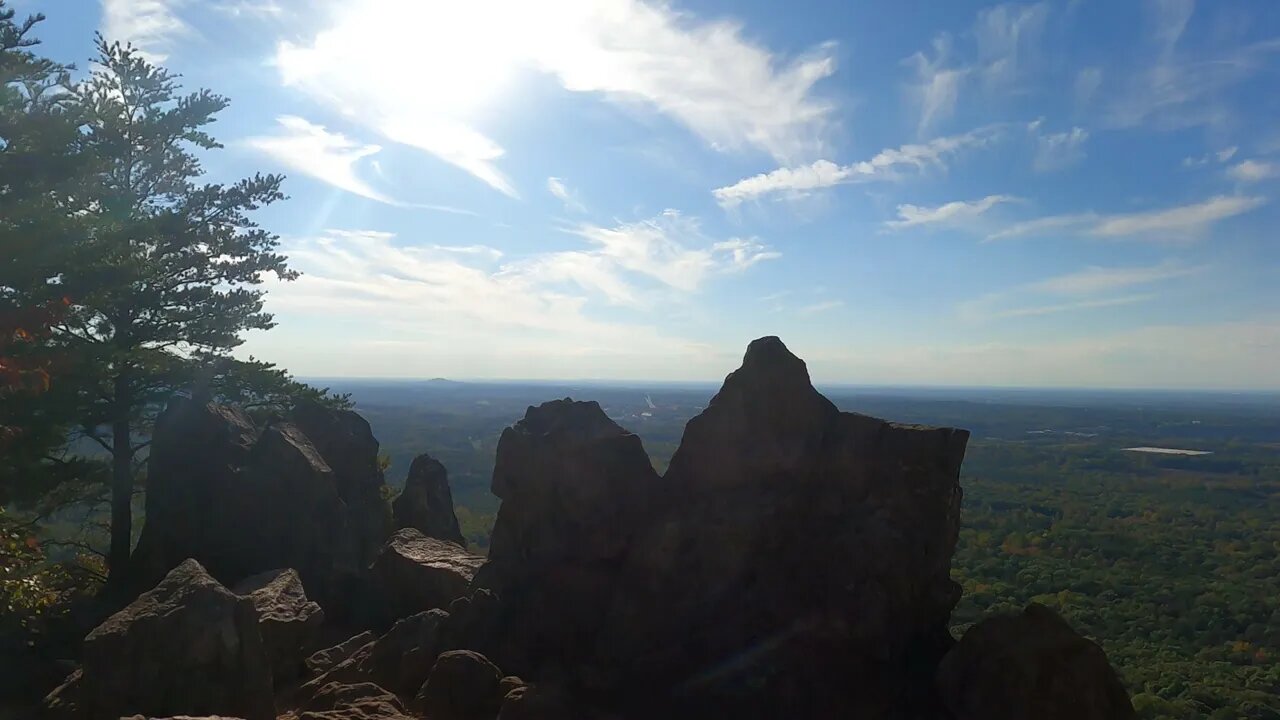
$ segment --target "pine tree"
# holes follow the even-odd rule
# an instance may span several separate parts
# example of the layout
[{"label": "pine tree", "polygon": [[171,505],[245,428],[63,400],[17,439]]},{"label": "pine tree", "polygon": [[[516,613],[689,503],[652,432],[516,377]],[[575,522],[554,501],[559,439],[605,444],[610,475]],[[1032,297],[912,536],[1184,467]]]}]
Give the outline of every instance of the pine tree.
[{"label": "pine tree", "polygon": [[111,454],[111,539],[108,560],[113,576],[118,576],[129,558],[132,535],[132,502],[139,451],[145,446],[152,421],[170,395],[195,383],[232,388],[241,396],[310,391],[267,364],[232,360],[228,352],[240,344],[243,331],[273,327],[272,316],[263,310],[263,291],[256,287],[269,274],[289,281],[297,276],[276,251],[277,237],[258,227],[247,214],[282,198],[279,175],[256,175],[230,185],[200,184],[201,166],[196,153],[222,147],[204,130],[228,101],[206,90],[181,95],[176,76],[150,64],[133,48],[98,38],[97,69],[74,93],[82,115],[84,144],[94,168],[83,198],[85,234],[72,240],[58,281],[72,301],[64,318],[55,328],[59,341],[75,354],[93,382],[83,389],[81,421],[88,435]]}]

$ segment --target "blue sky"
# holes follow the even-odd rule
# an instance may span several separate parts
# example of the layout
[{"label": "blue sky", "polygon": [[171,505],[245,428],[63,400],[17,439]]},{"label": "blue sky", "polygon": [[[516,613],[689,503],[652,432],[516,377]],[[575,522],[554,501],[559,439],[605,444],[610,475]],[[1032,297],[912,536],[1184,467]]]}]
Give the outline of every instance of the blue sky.
[{"label": "blue sky", "polygon": [[233,99],[213,130],[226,147],[205,161],[211,180],[227,180],[257,171],[284,172],[290,200],[260,213],[304,278],[268,285],[278,328],[252,335],[243,350],[307,376],[705,380],[732,370],[750,338],[777,333],[806,361],[819,381],[890,384],[1280,389],[1280,4],[1273,2],[1050,2],[996,5],[964,2],[641,2],[637,0],[420,2],[416,0],[21,0],[18,11],[45,11],[44,52],[87,65],[93,31],[133,42],[185,79]]}]

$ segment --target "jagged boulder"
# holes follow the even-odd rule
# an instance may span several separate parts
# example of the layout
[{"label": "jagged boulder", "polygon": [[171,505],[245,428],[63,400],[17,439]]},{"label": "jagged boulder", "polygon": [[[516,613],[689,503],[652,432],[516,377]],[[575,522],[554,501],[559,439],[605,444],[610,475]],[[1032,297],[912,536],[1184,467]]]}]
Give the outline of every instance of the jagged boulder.
[{"label": "jagged boulder", "polygon": [[[364,422],[352,413],[314,406],[297,414],[342,471],[336,472],[300,423],[277,420],[261,428],[238,409],[175,397],[157,420],[149,458],[146,522],[131,564],[131,574],[139,587],[148,587],[185,558],[197,558],[215,578],[230,585],[261,572],[284,567],[295,568],[312,596],[330,609],[344,610],[353,580],[361,574],[372,555],[369,545],[380,546],[389,533],[389,509],[381,494],[376,441],[353,430],[344,435],[340,429]],[[373,473],[352,469],[373,466]]]},{"label": "jagged boulder", "polygon": [[455,512],[446,470],[443,465],[427,454],[421,454],[412,461],[403,490],[392,505],[397,529],[414,528],[426,536],[453,542],[463,547],[467,544],[461,532]]},{"label": "jagged boulder", "polygon": [[485,558],[471,553],[455,543],[426,536],[414,528],[405,528],[392,535],[370,568],[373,597],[381,604],[383,617],[392,620],[435,608],[447,608],[453,600],[465,594],[476,572],[485,563]]},{"label": "jagged boulder", "polygon": [[167,574],[160,584],[105,621],[85,638],[81,673],[75,695],[79,716],[88,720],[112,720],[138,713],[152,716],[225,714],[252,720],[272,720],[275,716],[271,673],[252,600],[235,595],[212,578],[196,560],[187,560]]},{"label": "jagged boulder", "polygon": [[956,720],[1124,720],[1137,717],[1125,689],[1099,646],[1075,632],[1067,622],[1047,607],[1032,603],[1021,613],[990,616],[969,629],[958,644],[942,659],[936,681],[945,704]]},{"label": "jagged boulder", "polygon": [[303,670],[303,661],[312,648],[324,618],[323,611],[317,603],[308,600],[298,573],[291,569],[280,569],[259,574],[246,579],[232,589],[236,594],[249,597],[258,613],[259,626],[275,683],[279,684],[291,681],[299,677]]},{"label": "jagged boulder", "polygon": [[411,720],[399,699],[380,686],[372,683],[360,683],[346,684],[331,681],[323,687],[298,709],[296,716],[297,720]]},{"label": "jagged boulder", "polygon": [[304,661],[308,671],[314,674],[319,674],[329,670],[347,659],[361,648],[377,640],[378,636],[371,631],[365,631],[334,646],[315,652]]},{"label": "jagged boulder", "polygon": [[500,689],[502,674],[499,668],[482,655],[468,650],[455,650],[440,653],[427,679],[414,699],[414,704],[433,720],[491,720],[498,714],[503,698]]},{"label": "jagged boulder", "polygon": [[304,685],[299,690],[298,697],[304,701],[330,683],[351,684],[366,682],[373,683],[398,695],[413,696],[425,681],[442,646],[441,627],[449,616],[445,611],[436,609],[405,618],[395,623],[389,631],[375,641],[362,646],[345,659]]}]

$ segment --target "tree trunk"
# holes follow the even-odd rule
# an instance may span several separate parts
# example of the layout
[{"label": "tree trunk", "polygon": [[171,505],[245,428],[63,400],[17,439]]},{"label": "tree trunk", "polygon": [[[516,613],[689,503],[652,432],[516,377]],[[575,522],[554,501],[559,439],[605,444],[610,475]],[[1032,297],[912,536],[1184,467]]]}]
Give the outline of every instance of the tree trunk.
[{"label": "tree trunk", "polygon": [[132,402],[130,382],[124,369],[114,379],[114,398],[112,416],[112,453],[113,457],[111,489],[111,534],[108,561],[110,579],[118,583],[125,575],[131,551],[133,474],[132,469],[133,449],[129,422]]}]

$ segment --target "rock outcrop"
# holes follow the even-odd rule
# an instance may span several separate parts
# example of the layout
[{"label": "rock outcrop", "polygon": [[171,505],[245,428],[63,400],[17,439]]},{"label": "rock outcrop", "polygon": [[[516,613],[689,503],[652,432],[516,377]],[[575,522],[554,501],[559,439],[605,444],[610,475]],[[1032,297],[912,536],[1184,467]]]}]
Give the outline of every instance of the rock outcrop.
[{"label": "rock outcrop", "polygon": [[411,720],[400,700],[383,688],[373,683],[363,683],[345,684],[333,682],[324,686],[301,707],[296,714],[297,720]]},{"label": "rock outcrop", "polygon": [[369,682],[402,696],[412,697],[424,683],[443,645],[441,627],[449,616],[443,610],[431,610],[400,620],[386,633],[375,641],[363,645],[345,659],[302,686],[297,696],[306,700],[330,683],[349,684]]},{"label": "rock outcrop", "polygon": [[412,461],[403,490],[392,505],[397,529],[414,528],[425,536],[453,542],[465,548],[467,544],[461,532],[455,512],[446,469],[438,461],[426,454],[421,454]]},{"label": "rock outcrop", "polygon": [[[296,568],[307,589],[322,605],[342,606],[354,578],[359,576],[389,533],[389,509],[381,494],[382,478],[377,469],[377,445],[363,420],[353,413],[311,407],[296,414],[299,422],[275,421],[261,429],[242,411],[215,404],[202,404],[179,397],[173,399],[157,421],[149,459],[146,522],[130,569],[138,588],[149,587],[185,558],[197,558],[218,580],[232,585],[254,574],[278,568]],[[317,447],[303,427],[320,440]]]},{"label": "rock outcrop", "polygon": [[989,617],[970,628],[943,660],[938,670],[938,686],[947,708],[957,720],[1127,720],[1137,717],[1125,689],[1099,646],[1076,633],[1061,617],[1047,607],[1032,603],[1021,613]]},{"label": "rock outcrop", "polygon": [[414,705],[432,720],[492,720],[497,714],[502,703],[501,684],[502,672],[483,655],[467,650],[445,651],[439,655],[427,679],[414,699]]},{"label": "rock outcrop", "polygon": [[905,426],[840,411],[811,386],[806,367],[775,337],[752,342],[743,361],[702,414],[692,419],[664,477],[656,476],[638,438],[614,424],[595,403],[557,401],[534,408],[500,439],[492,489],[503,501],[492,536],[490,561],[476,579],[503,599],[495,647],[480,647],[505,670],[531,678],[568,677],[575,692],[614,699],[629,707],[655,702],[684,711],[751,716],[854,714],[889,717],[932,707],[931,670],[949,647],[948,620],[960,590],[949,578],[950,559],[958,534],[961,492],[957,479],[968,435],[962,430]]},{"label": "rock outcrop", "polygon": [[252,720],[273,720],[275,716],[271,672],[252,599],[235,595],[211,577],[197,561],[187,560],[169,572],[160,584],[105,621],[84,639],[83,663],[76,689],[76,717],[88,720],[113,720],[138,713],[151,717],[222,714]]},{"label": "rock outcrop", "polygon": [[249,597],[258,613],[258,624],[276,685],[289,682],[299,677],[304,669],[304,660],[313,648],[324,618],[323,611],[317,603],[308,600],[297,572],[291,569],[282,569],[259,574],[246,579],[232,589],[236,594]]},{"label": "rock outcrop", "polygon": [[305,660],[306,669],[311,673],[319,674],[327,671],[349,658],[361,648],[377,640],[378,636],[371,631],[365,631],[334,646],[315,652]]},{"label": "rock outcrop", "polygon": [[429,609],[447,608],[453,600],[466,594],[475,573],[485,562],[484,557],[470,553],[455,543],[423,535],[417,529],[405,528],[392,535],[370,568],[371,583],[374,601],[386,623]]}]

